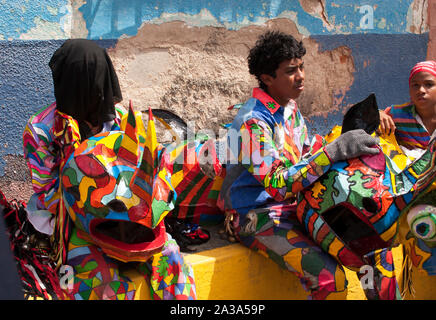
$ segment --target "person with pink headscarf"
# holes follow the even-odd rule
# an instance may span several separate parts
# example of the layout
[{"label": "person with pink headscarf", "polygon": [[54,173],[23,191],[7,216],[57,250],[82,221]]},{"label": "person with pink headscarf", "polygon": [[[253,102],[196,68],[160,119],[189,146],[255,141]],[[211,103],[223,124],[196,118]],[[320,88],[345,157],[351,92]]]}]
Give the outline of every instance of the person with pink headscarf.
[{"label": "person with pink headscarf", "polygon": [[383,134],[389,134],[394,130],[396,138],[406,155],[416,158],[420,156],[425,150],[431,140],[435,137],[436,129],[436,61],[425,61],[417,64],[412,68],[409,78],[409,89],[410,101],[401,105],[394,105],[380,111],[380,126],[379,131]]}]

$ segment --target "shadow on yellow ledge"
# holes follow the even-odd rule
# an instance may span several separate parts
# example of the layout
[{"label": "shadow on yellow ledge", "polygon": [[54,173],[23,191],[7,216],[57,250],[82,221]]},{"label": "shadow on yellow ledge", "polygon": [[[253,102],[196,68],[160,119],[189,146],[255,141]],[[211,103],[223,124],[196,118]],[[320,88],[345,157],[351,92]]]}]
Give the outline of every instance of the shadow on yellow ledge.
[{"label": "shadow on yellow ledge", "polygon": [[[308,294],[302,287],[297,277],[287,271],[282,269],[271,260],[239,244],[233,244],[224,247],[185,255],[185,259],[193,266],[197,289],[197,299],[202,300],[306,300]],[[413,274],[413,287],[415,291],[415,297],[406,294],[405,299],[424,300],[436,300],[436,277],[427,276],[414,269]],[[329,297],[333,300],[366,300],[359,281],[355,272],[345,269],[348,281],[348,290]],[[143,300],[150,299],[149,287],[143,279],[133,272],[129,275],[138,286],[136,299]],[[393,249],[395,267],[398,276],[400,273],[402,254],[401,246]]]}]

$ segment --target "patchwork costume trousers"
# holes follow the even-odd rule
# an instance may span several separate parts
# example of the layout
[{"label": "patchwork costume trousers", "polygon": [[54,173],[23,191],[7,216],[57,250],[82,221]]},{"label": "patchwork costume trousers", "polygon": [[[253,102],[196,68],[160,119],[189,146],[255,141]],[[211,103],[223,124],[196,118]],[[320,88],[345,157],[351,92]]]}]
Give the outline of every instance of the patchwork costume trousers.
[{"label": "patchwork costume trousers", "polygon": [[74,285],[69,293],[77,300],[92,300],[96,299],[119,300],[131,300],[138,299],[136,295],[137,283],[124,272],[134,268],[146,281],[150,288],[150,295],[153,300],[170,300],[174,299],[181,300],[191,300],[196,299],[196,290],[192,268],[185,263],[176,242],[169,236],[161,252],[154,255],[145,263],[120,263],[109,257],[98,247],[81,237],[76,228],[72,233],[69,246],[67,265],[72,266],[74,270]]},{"label": "patchwork costume trousers", "polygon": [[[290,271],[298,277],[304,289],[310,292],[309,299],[317,300],[322,299],[346,299],[347,281],[344,267],[330,255],[324,251],[308,236],[306,231],[297,218],[294,205],[277,205],[251,210],[247,217],[247,222],[239,230],[237,235],[241,243],[250,248],[271,259],[282,268]],[[401,299],[398,285],[396,280],[392,252],[390,248],[386,248],[369,253],[364,257],[368,264],[363,272],[356,273],[362,283],[362,287],[367,298],[371,300],[388,300]]]},{"label": "patchwork costume trousers", "polygon": [[333,297],[335,295],[344,295],[347,285],[344,269],[335,259],[326,253],[308,237],[303,227],[297,219],[294,205],[284,205],[273,205],[258,209],[251,210],[247,217],[247,221],[244,226],[241,226],[237,235],[242,244],[270,258],[281,267],[288,270],[296,275],[300,280],[304,289],[310,292],[309,299],[324,299]]}]

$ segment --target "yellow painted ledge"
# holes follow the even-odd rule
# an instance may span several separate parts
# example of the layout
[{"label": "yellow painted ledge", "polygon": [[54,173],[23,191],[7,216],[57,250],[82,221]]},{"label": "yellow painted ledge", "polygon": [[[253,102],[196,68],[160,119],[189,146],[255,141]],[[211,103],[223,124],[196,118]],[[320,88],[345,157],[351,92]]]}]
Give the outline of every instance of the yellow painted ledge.
[{"label": "yellow painted ledge", "polygon": [[[197,299],[202,300],[307,300],[308,293],[302,287],[297,277],[288,271],[282,269],[274,262],[258,253],[239,244],[233,244],[227,246],[192,254],[184,254],[184,258],[193,268],[197,291]],[[430,277],[413,269],[413,281],[415,292],[415,296],[406,295],[405,299],[436,300],[436,277]],[[359,281],[355,272],[345,268],[348,284],[348,290],[330,297],[334,300],[366,300]],[[138,290],[135,298],[141,300],[150,300],[149,289],[143,278],[133,271],[129,276],[137,285]],[[396,247],[393,251],[396,274],[400,275],[402,256],[401,247]]]},{"label": "yellow painted ledge", "polygon": [[[302,287],[297,277],[286,270],[281,269],[276,263],[258,253],[239,244],[235,244],[194,254],[185,255],[185,259],[193,266],[197,290],[197,297],[201,300],[295,300],[307,300],[308,293]],[[405,299],[436,299],[436,277],[430,277],[413,270],[413,277],[414,288],[416,292],[414,298],[407,294]],[[348,284],[348,290],[333,297],[334,300],[362,300],[366,299],[355,272],[345,268]],[[396,274],[400,276],[400,271],[402,259],[402,252],[401,247],[396,247],[393,251]]]},{"label": "yellow painted ledge", "polygon": [[269,299],[273,300],[286,299],[306,299],[307,294],[296,277],[285,270],[283,270],[271,260],[239,244],[231,245],[194,254],[185,255],[185,260],[193,266],[197,292],[197,298],[201,300],[233,300],[237,299],[262,300]]}]

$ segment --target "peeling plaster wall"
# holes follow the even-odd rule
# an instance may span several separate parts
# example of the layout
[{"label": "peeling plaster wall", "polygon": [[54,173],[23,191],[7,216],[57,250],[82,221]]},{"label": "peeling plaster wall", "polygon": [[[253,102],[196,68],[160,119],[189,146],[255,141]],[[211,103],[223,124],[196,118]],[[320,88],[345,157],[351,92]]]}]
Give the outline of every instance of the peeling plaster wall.
[{"label": "peeling plaster wall", "polygon": [[0,2],[0,39],[5,40],[9,40],[22,39],[26,40],[37,39],[41,40],[64,39],[70,35],[71,27],[71,6],[68,0],[56,0],[34,1],[25,0],[23,1],[8,1],[4,0]]},{"label": "peeling plaster wall", "polygon": [[[231,121],[235,114],[226,110],[228,106],[245,101],[251,94],[252,88],[258,84],[249,73],[246,61],[248,51],[260,34],[265,31],[265,27],[251,26],[235,30],[213,27],[190,27],[185,23],[176,21],[157,25],[144,25],[135,36],[119,40],[116,46],[109,51],[120,78],[123,94],[133,101],[134,105],[144,109],[149,107],[173,110],[187,120],[194,121],[197,128],[206,128],[218,131],[220,124]],[[326,115],[328,110],[342,97],[353,82],[354,65],[350,50],[342,46],[322,52],[318,52],[318,43],[309,38],[303,38],[292,21],[283,18],[271,20],[266,24],[267,28],[290,32],[305,43],[308,53],[305,58],[306,72],[306,91],[299,101],[303,113],[307,115]],[[319,84],[323,84],[323,89],[319,90]]]},{"label": "peeling plaster wall", "polygon": [[[364,1],[352,0],[271,0],[231,1],[165,0],[126,0],[122,2],[112,1],[98,1],[88,0],[86,5],[79,8],[86,22],[89,33],[92,38],[118,38],[124,35],[129,36],[135,35],[143,23],[160,23],[176,20],[186,21],[190,26],[217,26],[229,29],[237,29],[250,25],[262,25],[268,20],[276,18],[289,18],[296,22],[300,33],[307,35],[333,34],[376,33],[401,34],[405,32],[422,32],[426,27],[420,23],[420,16],[427,0],[393,0],[389,1],[369,0]],[[368,30],[362,30],[360,23],[362,16],[359,11],[362,5],[370,5],[374,11],[374,29]],[[420,28],[411,29],[411,25],[415,25],[419,21]]]},{"label": "peeling plaster wall", "polygon": [[427,18],[429,25],[429,41],[428,45],[427,58],[430,59],[435,60],[436,58],[436,4],[436,0],[428,0],[428,13]]},{"label": "peeling plaster wall", "polygon": [[[307,51],[305,58],[306,72],[306,90],[297,102],[308,123],[310,133],[326,134],[335,124],[340,124],[344,112],[349,105],[363,99],[371,92],[375,92],[381,109],[390,104],[405,102],[408,98],[407,82],[409,70],[416,62],[435,55],[434,35],[436,29],[430,18],[436,11],[435,0],[402,0],[388,1],[366,0],[241,0],[206,1],[190,0],[65,0],[23,1],[0,0],[0,189],[11,188],[15,182],[18,189],[28,178],[27,174],[15,174],[27,170],[22,159],[21,136],[26,120],[40,108],[52,102],[54,98],[50,71],[47,64],[53,52],[68,38],[91,38],[108,50],[119,76],[126,105],[131,98],[138,109],[145,110],[150,106],[173,110],[185,119],[195,121],[197,129],[218,129],[219,124],[230,121],[234,114],[226,110],[229,105],[242,102],[249,96],[257,81],[247,73],[246,56],[257,37],[267,29],[277,29],[291,33],[305,44]],[[366,29],[368,21],[362,8],[371,9],[373,18],[370,29]]]}]

